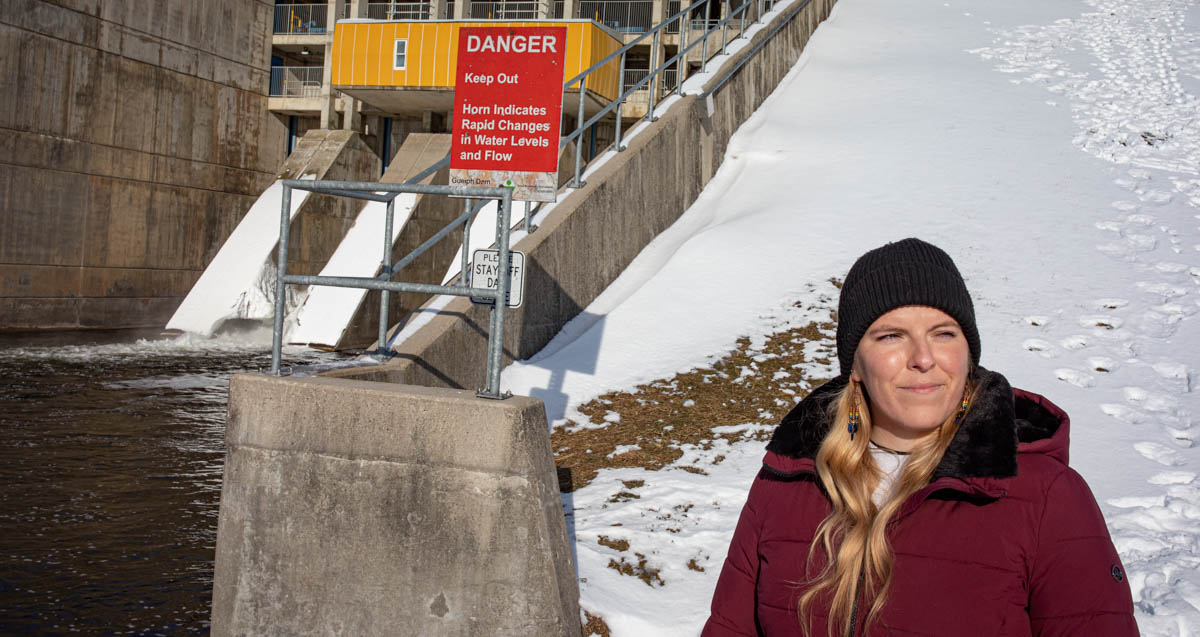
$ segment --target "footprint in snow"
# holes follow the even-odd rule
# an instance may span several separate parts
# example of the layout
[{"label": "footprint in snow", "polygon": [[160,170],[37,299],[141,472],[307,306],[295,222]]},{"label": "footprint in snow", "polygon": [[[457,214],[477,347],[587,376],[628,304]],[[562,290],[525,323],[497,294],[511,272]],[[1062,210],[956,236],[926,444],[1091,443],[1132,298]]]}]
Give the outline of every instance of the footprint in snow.
[{"label": "footprint in snow", "polygon": [[1139,195],[1139,198],[1143,201],[1157,205],[1164,205],[1172,201],[1174,196],[1170,191],[1160,190],[1151,190]]},{"label": "footprint in snow", "polygon": [[1106,403],[1100,405],[1102,412],[1111,417],[1123,423],[1130,424],[1139,424],[1145,421],[1145,414],[1139,410],[1125,405]]},{"label": "footprint in snow", "polygon": [[1131,212],[1140,209],[1140,204],[1136,202],[1125,200],[1119,200],[1110,204],[1111,207],[1122,212]]},{"label": "footprint in snow", "polygon": [[1134,443],[1134,448],[1139,454],[1148,459],[1159,463],[1165,466],[1178,466],[1185,463],[1176,450],[1159,443],[1147,441]]},{"label": "footprint in snow", "polygon": [[1031,315],[1023,318],[1023,321],[1032,326],[1044,326],[1050,321],[1050,317],[1039,315]]},{"label": "footprint in snow", "polygon": [[1083,335],[1076,335],[1065,338],[1059,343],[1064,348],[1070,350],[1076,350],[1088,347],[1090,343],[1088,337]]},{"label": "footprint in snow", "polygon": [[1137,331],[1144,335],[1160,339],[1166,339],[1173,335],[1178,329],[1178,325],[1184,317],[1183,312],[1165,312],[1154,309],[1148,309],[1135,319],[1134,325]]},{"label": "footprint in snow", "polygon": [[1196,474],[1188,471],[1166,471],[1157,474],[1148,479],[1149,483],[1157,485],[1185,485],[1190,484],[1196,479]]},{"label": "footprint in snow", "polygon": [[1153,224],[1156,220],[1154,216],[1146,214],[1142,214],[1133,214],[1127,215],[1125,219],[1128,223],[1146,226]]},{"label": "footprint in snow", "polygon": [[1188,367],[1181,362],[1169,361],[1160,361],[1155,363],[1150,367],[1162,377],[1169,380],[1181,380],[1186,384],[1189,377],[1188,371]]},{"label": "footprint in snow", "polygon": [[1113,310],[1121,308],[1128,305],[1129,301],[1121,298],[1102,298],[1095,301],[1096,309],[1107,310]]},{"label": "footprint in snow", "polygon": [[1027,351],[1036,352],[1047,358],[1052,358],[1057,355],[1052,344],[1047,341],[1040,339],[1028,339],[1023,342],[1023,346]]},{"label": "footprint in snow", "polygon": [[1079,325],[1082,327],[1088,327],[1106,330],[1112,330],[1120,328],[1123,324],[1123,319],[1113,316],[1084,316],[1079,319]]},{"label": "footprint in snow", "polygon": [[1087,359],[1088,366],[1093,370],[1100,373],[1112,373],[1119,367],[1119,363],[1114,359],[1102,356],[1092,357]]},{"label": "footprint in snow", "polygon": [[1123,388],[1123,394],[1127,402],[1137,405],[1150,412],[1167,413],[1176,413],[1179,402],[1176,398],[1168,394],[1146,390],[1135,386]]},{"label": "footprint in snow", "polygon": [[1112,506],[1120,508],[1159,508],[1166,505],[1166,495],[1160,495],[1158,496],[1129,496],[1106,499],[1106,503]]},{"label": "footprint in snow", "polygon": [[1101,230],[1113,232],[1120,234],[1123,229],[1123,225],[1118,222],[1112,221],[1101,221],[1094,223],[1095,227]]},{"label": "footprint in snow", "polygon": [[1095,386],[1095,380],[1093,376],[1080,371],[1069,368],[1062,368],[1055,370],[1055,375],[1058,379],[1080,388],[1089,388]]},{"label": "footprint in snow", "polygon": [[1139,282],[1135,285],[1142,291],[1151,294],[1159,295],[1163,298],[1164,302],[1170,299],[1186,295],[1189,292],[1185,288],[1173,285],[1163,282]]}]

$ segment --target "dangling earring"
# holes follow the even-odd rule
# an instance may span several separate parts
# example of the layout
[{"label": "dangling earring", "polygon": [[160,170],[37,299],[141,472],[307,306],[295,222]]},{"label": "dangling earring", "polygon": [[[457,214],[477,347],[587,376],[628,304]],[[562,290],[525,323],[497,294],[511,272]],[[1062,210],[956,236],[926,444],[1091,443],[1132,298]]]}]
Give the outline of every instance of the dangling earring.
[{"label": "dangling earring", "polygon": [[964,393],[956,416],[956,420],[961,420],[965,414],[968,408],[969,403],[968,400],[969,395],[967,389],[964,389]]},{"label": "dangling earring", "polygon": [[856,433],[859,429],[861,418],[858,410],[857,399],[855,398],[849,411],[847,429],[851,439],[853,441]]}]

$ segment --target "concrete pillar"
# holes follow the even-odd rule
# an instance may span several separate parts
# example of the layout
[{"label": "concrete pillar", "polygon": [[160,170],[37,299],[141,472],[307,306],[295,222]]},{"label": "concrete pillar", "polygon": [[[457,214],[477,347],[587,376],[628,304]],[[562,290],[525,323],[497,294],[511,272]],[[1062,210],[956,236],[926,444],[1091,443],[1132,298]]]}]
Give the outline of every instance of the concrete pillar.
[{"label": "concrete pillar", "polygon": [[538,19],[549,19],[553,18],[553,0],[537,0],[537,4],[536,15]]},{"label": "concrete pillar", "polygon": [[320,377],[293,378],[248,374],[231,379],[226,436],[227,449],[218,531],[211,631],[216,636],[258,634],[321,635],[580,635],[578,591],[543,406],[540,400],[520,396],[497,402],[476,398],[472,392]]},{"label": "concrete pillar", "polygon": [[462,20],[470,15],[469,6],[468,6],[471,0],[455,0],[453,11],[453,19],[458,20]]},{"label": "concrete pillar", "polygon": [[342,129],[363,132],[361,114],[358,107],[360,101],[347,95],[342,95],[341,99],[342,107]]},{"label": "concrete pillar", "polygon": [[564,0],[564,6],[563,19],[574,19],[578,18],[577,13],[576,0]]},{"label": "concrete pillar", "polygon": [[446,17],[446,4],[445,0],[430,0],[430,6],[429,19],[442,19]]},{"label": "concrete pillar", "polygon": [[332,50],[332,45],[326,45],[323,72],[323,77],[320,96],[321,112],[321,128],[329,130],[339,128],[339,119],[336,102],[336,92],[332,88],[332,67],[330,57]]}]

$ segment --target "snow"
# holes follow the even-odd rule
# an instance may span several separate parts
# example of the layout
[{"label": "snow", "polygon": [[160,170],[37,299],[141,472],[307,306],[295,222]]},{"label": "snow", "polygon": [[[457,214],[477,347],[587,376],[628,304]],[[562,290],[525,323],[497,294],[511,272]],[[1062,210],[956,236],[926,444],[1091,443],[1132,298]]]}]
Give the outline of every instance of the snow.
[{"label": "snow", "polygon": [[[291,343],[336,346],[360,305],[366,293],[366,289],[323,286],[312,286],[305,298],[293,314],[291,329],[286,338]],[[319,275],[324,276],[372,277],[378,274],[383,253],[380,241],[385,232],[387,203],[368,201]],[[416,203],[417,195],[405,192],[394,199],[392,236],[388,246],[393,245],[403,229]]]},{"label": "snow", "polygon": [[[274,314],[274,291],[276,266],[269,260],[278,242],[283,190],[283,183],[278,179],[260,195],[197,281],[168,323],[166,328],[209,337],[228,319],[267,319]],[[292,189],[290,214],[292,219],[308,197],[309,192]],[[306,175],[301,179],[313,179],[314,175]]]},{"label": "snow", "polygon": [[[1072,414],[1072,463],[1093,488],[1130,577],[1139,625],[1144,635],[1189,635],[1200,630],[1200,518],[1195,383],[1200,345],[1200,192],[1200,133],[1196,117],[1200,72],[1199,13],[1194,4],[1175,0],[1093,0],[1074,2],[957,0],[935,3],[841,0],[777,90],[730,142],[724,164],[689,211],[644,249],[632,265],[541,352],[504,370],[503,389],[544,399],[552,428],[579,417],[575,409],[595,397],[701,366],[733,349],[739,336],[761,339],[780,328],[829,317],[832,284],[864,250],[908,236],[921,236],[951,253],[975,296],[985,366],[1005,373],[1014,385],[1044,394]],[[734,524],[761,458],[763,444],[750,434],[715,438],[711,449],[686,447],[684,457],[665,470],[610,469],[564,499],[577,557],[583,608],[605,620],[615,635],[695,635],[702,625]],[[658,575],[644,581],[609,568],[610,561],[635,560],[637,552]],[[623,553],[599,543],[601,536],[631,543]],[[810,377],[832,372],[814,363],[802,371]],[[705,475],[678,470],[682,465],[705,466]],[[638,498],[611,500],[621,490]]]}]

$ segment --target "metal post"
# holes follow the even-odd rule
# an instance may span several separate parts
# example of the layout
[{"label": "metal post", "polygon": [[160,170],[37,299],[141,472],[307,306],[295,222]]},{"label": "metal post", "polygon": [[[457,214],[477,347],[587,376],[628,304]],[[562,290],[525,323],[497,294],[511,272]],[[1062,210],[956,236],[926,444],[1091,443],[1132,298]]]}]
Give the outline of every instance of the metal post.
[{"label": "metal post", "polygon": [[742,4],[740,10],[740,18],[739,37],[744,37],[745,31],[746,16],[748,9],[749,4],[748,0]]},{"label": "metal post", "polygon": [[710,11],[711,0],[706,0],[704,14],[704,28],[702,45],[701,68],[702,73],[706,72],[707,64],[707,42],[711,30],[708,25],[708,18]]},{"label": "metal post", "polygon": [[728,19],[728,2],[731,0],[724,0],[725,14],[722,18],[722,43],[720,55],[724,55],[726,52]]},{"label": "metal post", "polygon": [[[469,259],[468,255],[470,227],[473,219],[473,215],[465,217],[462,233],[462,243],[460,263],[460,273],[459,284],[467,288],[469,279],[468,264]],[[464,202],[464,214],[468,213],[472,208],[473,200],[468,198]]]},{"label": "metal post", "polygon": [[686,11],[680,16],[681,24],[680,34],[681,42],[678,50],[676,87],[681,87],[683,82],[686,78],[688,38],[690,30],[690,11]]},{"label": "metal post", "polygon": [[526,233],[533,233],[537,228],[537,226],[532,224],[532,202],[528,201],[525,201],[524,206],[525,209],[524,214],[524,229]]},{"label": "metal post", "polygon": [[581,162],[583,135],[584,113],[584,101],[586,92],[587,76],[585,76],[579,80],[579,96],[577,116],[577,122],[576,149],[573,188],[580,188],[584,186],[585,182],[581,180]]},{"label": "metal post", "polygon": [[622,52],[619,63],[619,74],[618,72],[620,103],[616,108],[615,137],[614,146],[619,153],[624,150],[621,143],[622,112],[625,99],[625,87],[624,76],[626,60],[626,53]]},{"label": "metal post", "polygon": [[[391,275],[391,256],[394,210],[394,197],[387,202],[382,256],[381,261],[381,273],[387,275],[390,281]],[[381,293],[381,300],[379,316],[378,339],[376,351],[376,355],[385,355],[388,324],[390,292],[384,289]]]},{"label": "metal post", "polygon": [[[651,122],[658,121],[655,115],[656,89],[659,79],[659,70],[657,67],[661,58],[661,53],[659,47],[659,39],[660,31],[655,31],[652,37],[651,60],[651,72],[653,75],[649,80],[649,88],[648,117]],[[662,70],[665,77],[665,68]]]},{"label": "metal post", "polygon": [[275,288],[276,296],[272,350],[271,374],[278,376],[280,372],[281,355],[285,306],[285,288],[284,277],[286,273],[290,227],[291,187],[284,185],[282,196],[279,244],[277,248],[278,256],[277,276]]},{"label": "metal post", "polygon": [[507,397],[500,394],[500,376],[502,359],[504,315],[506,307],[511,273],[509,239],[511,204],[511,190],[505,192],[500,204],[501,208],[497,217],[497,246],[499,253],[500,270],[497,283],[496,296],[492,309],[488,341],[487,387],[476,394],[481,397],[499,399]]}]

